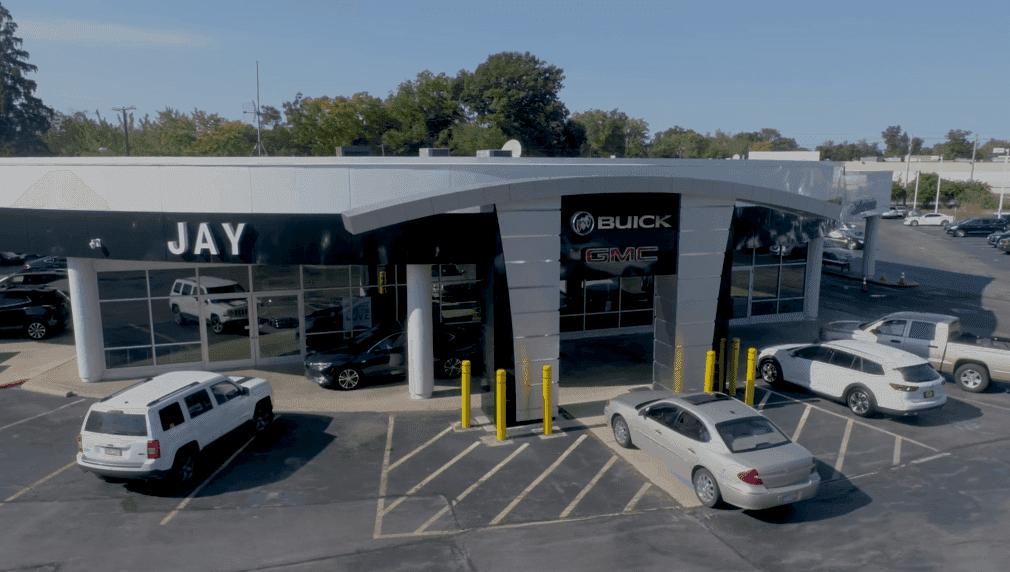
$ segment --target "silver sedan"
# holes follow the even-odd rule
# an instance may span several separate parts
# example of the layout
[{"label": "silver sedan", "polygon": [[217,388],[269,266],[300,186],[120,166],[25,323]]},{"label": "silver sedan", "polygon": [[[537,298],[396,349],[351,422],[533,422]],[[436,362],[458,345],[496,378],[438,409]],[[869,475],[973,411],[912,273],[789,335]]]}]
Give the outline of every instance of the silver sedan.
[{"label": "silver sedan", "polygon": [[667,390],[633,391],[609,401],[605,407],[605,417],[612,428],[618,444],[627,448],[635,446],[661,459],[673,475],[693,488],[702,505],[713,508],[722,501],[746,509],[763,509],[813,498],[817,493],[821,480],[810,452],[784,435],[771,421],[741,401],[721,393],[704,393],[679,396]]}]

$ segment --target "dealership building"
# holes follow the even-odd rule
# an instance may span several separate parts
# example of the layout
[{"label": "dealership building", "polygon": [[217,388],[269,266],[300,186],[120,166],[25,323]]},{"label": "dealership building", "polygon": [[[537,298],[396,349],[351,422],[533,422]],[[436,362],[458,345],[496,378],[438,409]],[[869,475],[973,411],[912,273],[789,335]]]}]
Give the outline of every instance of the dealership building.
[{"label": "dealership building", "polygon": [[[889,204],[891,173],[847,173],[841,163],[741,160],[580,159],[417,157],[2,159],[0,250],[67,257],[78,369],[82,382],[135,378],[178,369],[229,369],[304,360],[307,353],[376,325],[403,326],[407,333],[405,363],[412,398],[431,396],[434,372],[432,331],[436,323],[453,324],[481,341],[487,371],[503,367],[516,373],[511,396],[517,420],[535,419],[540,402],[542,365],[552,365],[553,383],[565,386],[558,364],[561,339],[649,332],[654,334],[653,382],[671,388],[678,355],[686,372],[703,371],[705,354],[731,325],[816,319],[823,238],[841,221],[866,221],[867,269],[871,273],[879,214]],[[784,257],[773,245],[807,244]],[[687,389],[699,389],[700,375],[684,375]]]}]

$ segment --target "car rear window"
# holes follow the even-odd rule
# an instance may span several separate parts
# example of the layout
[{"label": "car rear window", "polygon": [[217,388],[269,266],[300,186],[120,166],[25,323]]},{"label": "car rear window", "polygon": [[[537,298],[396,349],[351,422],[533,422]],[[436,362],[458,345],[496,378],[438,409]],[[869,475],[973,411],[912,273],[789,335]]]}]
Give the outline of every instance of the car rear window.
[{"label": "car rear window", "polygon": [[749,417],[722,422],[716,425],[716,429],[731,452],[740,453],[776,447],[790,443],[789,439],[775,426],[768,419],[761,417]]},{"label": "car rear window", "polygon": [[929,364],[920,364],[920,365],[901,367],[896,369],[901,375],[904,381],[911,382],[927,382],[935,380],[939,376],[935,369]]},{"label": "car rear window", "polygon": [[147,430],[145,416],[141,414],[129,414],[113,411],[107,412],[94,411],[90,412],[85,425],[85,431],[112,435],[135,436],[147,436]]}]

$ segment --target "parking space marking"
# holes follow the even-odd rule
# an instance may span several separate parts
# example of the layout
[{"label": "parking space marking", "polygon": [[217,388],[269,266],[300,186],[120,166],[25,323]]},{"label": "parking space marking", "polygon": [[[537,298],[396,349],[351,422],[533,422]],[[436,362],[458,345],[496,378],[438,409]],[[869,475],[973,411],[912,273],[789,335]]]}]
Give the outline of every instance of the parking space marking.
[{"label": "parking space marking", "polygon": [[381,536],[382,520],[385,513],[384,508],[385,497],[387,485],[387,477],[389,469],[389,462],[391,453],[393,429],[394,429],[394,415],[390,414],[389,418],[382,470],[380,477],[380,483],[377,504],[377,510],[375,526],[373,537],[377,539]]},{"label": "parking space marking", "polygon": [[41,417],[70,406],[86,401],[82,399],[64,405],[52,410],[9,424],[0,428],[0,431],[34,419]]},{"label": "parking space marking", "polygon": [[[195,489],[173,510],[161,521],[160,525],[164,525],[171,521],[174,517],[190,503],[192,499],[226,467],[250,444],[255,440],[255,436],[251,438],[234,453],[221,465],[214,471],[209,478],[204,481]],[[275,416],[274,418],[275,422],[280,416]]]},{"label": "parking space marking", "polygon": [[428,441],[415,449],[391,465],[388,469],[390,471],[435,442],[453,429],[452,425],[451,425],[445,429]]},{"label": "parking space marking", "polygon": [[[843,465],[849,442],[854,421],[850,418],[847,422],[839,452],[834,469],[836,474],[841,474],[841,469]],[[812,407],[809,404],[808,407]]]},{"label": "parking space marking", "polygon": [[941,453],[928,457],[911,461],[912,464],[917,464],[944,457],[950,455],[950,453]]},{"label": "parking space marking", "polygon": [[770,397],[771,393],[770,391],[766,391],[766,393],[758,405],[756,409],[759,411],[762,411],[766,405]]},{"label": "parking space marking", "polygon": [[792,438],[793,442],[797,441],[804,427],[812,407],[809,403],[807,405],[801,417],[797,427]]},{"label": "parking space marking", "polygon": [[564,510],[559,517],[563,519],[568,517],[569,515],[590,490],[591,490],[608,470],[614,465],[618,458],[617,455],[613,455],[591,480]]},{"label": "parking space marking", "polygon": [[636,494],[629,502],[623,510],[621,514],[627,514],[631,513],[652,485],[652,482],[646,481]]},{"label": "parking space marking", "polygon": [[[491,477],[530,445],[528,443],[524,443],[514,451],[507,457],[484,475],[452,501],[451,506],[454,507],[476,489],[480,485]],[[450,510],[450,506],[446,506],[437,513],[416,530],[414,534],[421,534],[436,521]]]},{"label": "parking space marking", "polygon": [[[854,420],[844,415],[818,406],[810,405],[818,410],[860,425],[885,434],[895,437],[900,437],[901,439],[922,447],[937,453],[939,449],[889,431],[861,421]],[[790,401],[797,403],[802,403],[802,402],[789,396],[768,388],[763,388],[767,392],[764,401],[767,400],[769,393],[774,393]]]},{"label": "parking space marking", "polygon": [[555,470],[575,449],[580,444],[589,436],[587,434],[583,434],[556,460],[504,509],[490,522],[490,525],[497,525],[541,482]]},{"label": "parking space marking", "polygon": [[4,502],[9,502],[15,500],[30,491],[52,478],[77,464],[76,461],[72,462],[24,488],[18,492],[4,500]]},{"label": "parking space marking", "polygon": [[482,443],[480,441],[476,441],[467,448],[412,488],[386,508],[383,512],[387,513],[399,505],[411,495],[416,493],[427,484],[464,457]]},{"label": "parking space marking", "polygon": [[893,458],[893,466],[898,466],[900,463],[901,451],[901,447],[902,437],[898,436],[895,438],[895,442]]}]

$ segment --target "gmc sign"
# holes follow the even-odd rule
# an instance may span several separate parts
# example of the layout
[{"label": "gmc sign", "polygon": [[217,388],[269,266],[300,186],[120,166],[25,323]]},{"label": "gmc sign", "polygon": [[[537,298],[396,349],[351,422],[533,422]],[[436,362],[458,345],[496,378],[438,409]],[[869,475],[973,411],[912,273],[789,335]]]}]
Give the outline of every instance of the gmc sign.
[{"label": "gmc sign", "polygon": [[589,248],[585,249],[585,262],[590,263],[624,262],[635,261],[655,261],[659,258],[653,254],[659,250],[657,246],[645,246],[641,247],[631,247],[619,248],[615,247],[607,248]]}]

